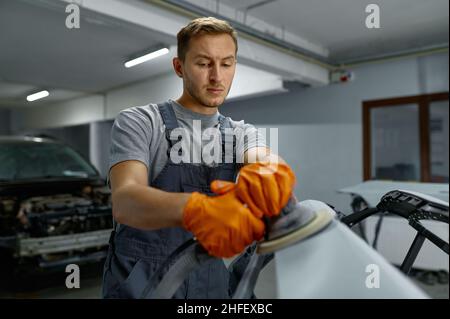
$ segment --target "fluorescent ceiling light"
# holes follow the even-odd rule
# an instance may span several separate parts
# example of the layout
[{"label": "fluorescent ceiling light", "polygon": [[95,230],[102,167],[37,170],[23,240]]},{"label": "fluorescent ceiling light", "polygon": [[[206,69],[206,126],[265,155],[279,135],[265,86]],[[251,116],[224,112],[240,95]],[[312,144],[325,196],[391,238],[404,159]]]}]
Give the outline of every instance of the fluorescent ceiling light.
[{"label": "fluorescent ceiling light", "polygon": [[36,100],[44,98],[48,96],[49,96],[49,92],[45,90],[43,91],[42,91],[32,94],[28,96],[27,97],[27,101],[31,102]]},{"label": "fluorescent ceiling light", "polygon": [[162,49],[161,49],[145,55],[129,61],[125,63],[125,67],[129,68],[142,63],[158,57],[166,54],[169,53],[169,49],[165,48],[164,48]]}]

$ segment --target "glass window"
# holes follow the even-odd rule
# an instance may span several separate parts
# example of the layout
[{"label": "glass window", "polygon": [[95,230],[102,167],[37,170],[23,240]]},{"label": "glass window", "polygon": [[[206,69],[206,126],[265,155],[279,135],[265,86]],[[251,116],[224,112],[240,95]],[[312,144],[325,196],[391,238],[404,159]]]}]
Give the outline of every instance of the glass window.
[{"label": "glass window", "polygon": [[402,181],[445,183],[449,183],[449,111],[448,92],[367,101],[363,101],[363,134],[364,180],[372,179]]},{"label": "glass window", "polygon": [[419,118],[419,108],[417,104],[409,104],[384,107],[379,107],[371,109],[371,131],[372,141],[371,146],[372,178],[386,180],[409,181],[420,181],[420,151]]},{"label": "glass window", "polygon": [[449,102],[448,101],[438,101],[430,103],[429,112],[430,143],[430,163],[431,169],[430,176],[431,182],[448,183],[449,181]]}]

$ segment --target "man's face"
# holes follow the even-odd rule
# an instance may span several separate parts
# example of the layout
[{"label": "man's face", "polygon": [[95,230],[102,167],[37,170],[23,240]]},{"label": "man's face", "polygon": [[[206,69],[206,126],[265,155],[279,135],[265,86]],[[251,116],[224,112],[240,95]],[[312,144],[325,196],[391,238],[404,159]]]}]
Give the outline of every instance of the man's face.
[{"label": "man's face", "polygon": [[235,54],[236,48],[233,40],[231,36],[227,34],[213,35],[204,34],[193,38],[190,40],[188,52],[186,52],[185,61],[181,63],[181,67],[184,85],[184,91],[189,94],[194,103],[198,103],[206,107],[217,107],[223,103],[230,90],[235,72],[236,62],[236,58]]}]

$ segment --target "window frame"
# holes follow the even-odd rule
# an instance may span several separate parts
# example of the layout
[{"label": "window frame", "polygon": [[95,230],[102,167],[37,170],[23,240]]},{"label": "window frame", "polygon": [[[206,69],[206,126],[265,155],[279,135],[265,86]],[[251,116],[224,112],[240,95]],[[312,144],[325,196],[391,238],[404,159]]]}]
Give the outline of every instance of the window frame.
[{"label": "window frame", "polygon": [[417,104],[419,109],[419,139],[420,143],[419,147],[420,151],[420,182],[431,182],[430,150],[429,111],[430,105],[432,102],[449,100],[449,92],[438,92],[440,93],[426,94],[385,99],[362,101],[363,113],[363,180],[365,181],[373,179],[371,176],[372,167],[371,156],[372,147],[371,132],[371,110],[375,108],[385,107],[400,106],[410,104]]}]

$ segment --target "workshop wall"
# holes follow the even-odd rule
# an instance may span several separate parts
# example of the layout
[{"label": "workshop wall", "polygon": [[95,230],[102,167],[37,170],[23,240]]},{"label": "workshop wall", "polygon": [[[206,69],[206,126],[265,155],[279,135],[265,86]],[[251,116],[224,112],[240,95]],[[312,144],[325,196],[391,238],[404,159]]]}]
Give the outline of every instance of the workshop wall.
[{"label": "workshop wall", "polygon": [[[335,190],[362,182],[362,101],[368,100],[436,92],[448,91],[448,53],[412,58],[366,65],[353,69],[356,78],[353,82],[317,88],[300,88],[288,93],[279,93],[256,98],[235,100],[224,105],[220,112],[237,120],[243,119],[260,127],[278,127],[279,145],[279,152],[294,168],[298,177],[296,193],[300,199],[313,198],[325,201],[344,211],[348,211],[350,200],[347,196],[337,194]],[[11,112],[11,123],[10,132],[21,133],[32,127],[39,128],[62,127],[76,123],[93,123],[114,117],[123,108],[148,102],[158,102],[173,96],[174,88],[170,86],[171,75],[159,75],[158,81],[149,80],[139,84],[109,92],[105,96],[95,95],[73,100],[57,105],[50,105],[37,109],[15,110]],[[94,125],[89,129],[96,134],[84,140],[90,158],[103,175],[106,173],[108,159],[104,152],[108,144],[103,142],[108,139],[111,121],[107,121],[98,127]],[[169,97],[162,94],[165,92],[172,92]],[[155,86],[154,83],[165,84]]]},{"label": "workshop wall", "polygon": [[344,211],[349,211],[350,197],[335,193],[338,189],[359,183],[363,181],[362,150],[362,101],[445,91],[449,90],[449,57],[448,53],[434,55],[366,65],[353,69],[356,79],[351,83],[337,84],[319,88],[303,89],[287,93],[228,103],[221,108],[222,113],[236,120],[242,119],[261,127],[278,127],[279,152],[294,168],[298,177],[296,192],[299,199],[313,198],[325,201]]},{"label": "workshop wall", "polygon": [[66,101],[62,103],[54,103],[47,105],[34,108],[30,107],[26,108],[13,109],[11,115],[11,131],[15,134],[19,134],[25,130],[31,129],[69,126],[81,124],[85,124],[91,122],[104,119],[105,108],[104,103],[104,99],[102,95],[91,95]]},{"label": "workshop wall", "polygon": [[10,110],[6,109],[2,110],[1,108],[0,110],[0,135],[9,135],[10,133]]}]

